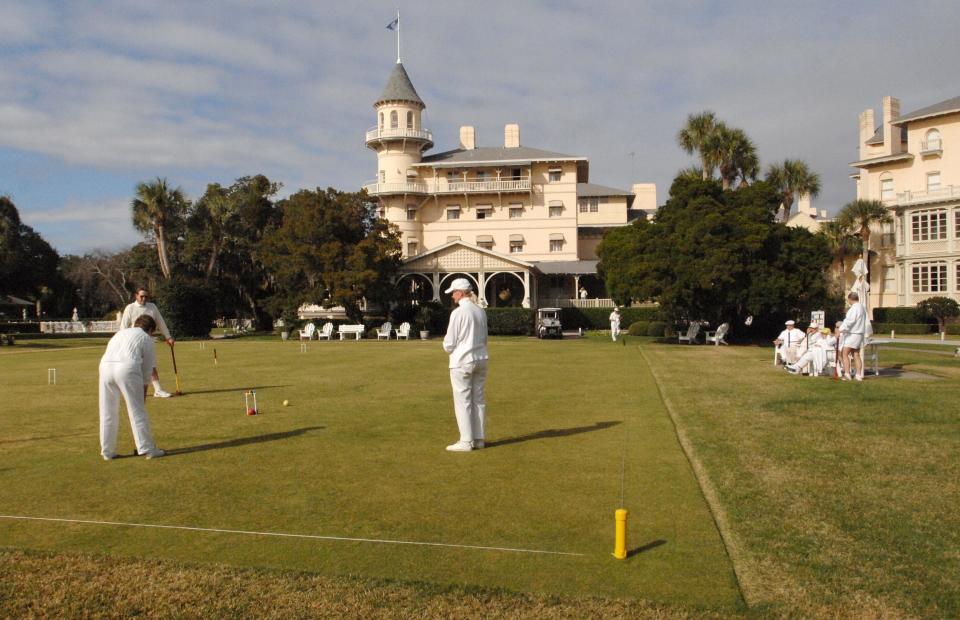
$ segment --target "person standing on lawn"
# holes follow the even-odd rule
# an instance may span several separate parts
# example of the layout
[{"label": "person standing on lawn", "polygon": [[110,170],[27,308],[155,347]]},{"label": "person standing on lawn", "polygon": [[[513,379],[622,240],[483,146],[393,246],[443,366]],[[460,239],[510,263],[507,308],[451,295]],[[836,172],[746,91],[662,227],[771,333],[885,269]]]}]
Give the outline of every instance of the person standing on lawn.
[{"label": "person standing on lawn", "polygon": [[613,311],[609,316],[611,331],[612,339],[615,343],[620,332],[620,325],[621,317],[619,307],[615,307]]},{"label": "person standing on lawn", "polygon": [[[139,288],[136,293],[134,301],[125,307],[120,323],[120,330],[132,327],[139,316],[147,315],[153,318],[157,327],[164,337],[169,346],[173,347],[175,342],[157,306],[148,300],[149,294],[145,288]],[[154,390],[154,397],[167,398],[172,395],[163,389],[160,383],[157,368],[152,368],[151,380]]]},{"label": "person standing on lawn", "polygon": [[[843,368],[842,379],[848,381],[852,378],[858,381],[863,381],[863,364],[861,353],[869,327],[866,311],[859,299],[858,293],[851,291],[847,297],[850,306],[840,328],[843,335],[841,357]],[[850,358],[852,354],[854,369],[850,369]]]},{"label": "person standing on lawn", "polygon": [[449,367],[455,413],[460,437],[459,441],[446,447],[447,451],[462,452],[485,448],[485,383],[487,375],[489,357],[487,347],[488,328],[486,314],[480,306],[469,281],[464,278],[456,278],[444,293],[451,294],[455,307],[451,313],[443,347],[449,355]]},{"label": "person standing on lawn", "polygon": [[156,363],[156,358],[153,335],[157,325],[150,315],[142,315],[135,320],[133,327],[122,329],[111,338],[99,366],[99,408],[101,453],[104,460],[111,460],[116,457],[117,434],[119,423],[119,400],[121,393],[125,401],[138,454],[150,459],[163,456],[165,452],[157,448],[154,442],[145,405],[148,378]]}]

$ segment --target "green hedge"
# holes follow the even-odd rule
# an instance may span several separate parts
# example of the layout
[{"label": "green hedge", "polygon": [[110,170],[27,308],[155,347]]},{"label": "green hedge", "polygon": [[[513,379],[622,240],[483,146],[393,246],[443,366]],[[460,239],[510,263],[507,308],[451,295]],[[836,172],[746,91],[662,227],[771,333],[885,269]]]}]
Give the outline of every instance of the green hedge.
[{"label": "green hedge", "polygon": [[[533,335],[535,326],[536,314],[534,310],[522,308],[487,308],[488,334],[493,335]],[[569,325],[563,324],[564,329],[570,329]]]},{"label": "green hedge", "polygon": [[0,333],[39,334],[40,332],[40,326],[39,322],[19,321],[11,321],[7,322],[0,322]]},{"label": "green hedge", "polygon": [[[613,308],[562,308],[561,317],[563,328],[568,330],[582,328],[608,330],[610,326],[609,316]],[[631,325],[638,321],[652,321],[660,319],[659,308],[653,307],[645,308],[621,308],[621,325]]]},{"label": "green hedge", "polygon": [[914,335],[934,333],[937,326],[924,323],[898,323],[874,322],[872,325],[875,334],[879,336],[886,335],[888,336],[890,331],[893,330],[899,335]]},{"label": "green hedge", "polygon": [[[172,335],[178,339],[184,337],[207,337],[213,327],[216,314],[216,302],[210,289],[201,282],[182,279],[172,279],[161,282],[155,289],[155,301]],[[158,329],[157,335],[161,335]]]},{"label": "green hedge", "polygon": [[660,321],[650,321],[647,331],[647,336],[656,337],[664,337],[666,333],[667,323]]},{"label": "green hedge", "polygon": [[632,336],[646,336],[649,328],[650,322],[642,320],[640,321],[636,321],[629,325],[628,334]]},{"label": "green hedge", "polygon": [[931,324],[936,325],[936,319],[931,317],[926,317],[914,307],[878,307],[873,310],[873,320],[877,323],[918,324]]},{"label": "green hedge", "polygon": [[960,335],[960,324],[947,324],[945,327],[946,333],[949,335]]}]

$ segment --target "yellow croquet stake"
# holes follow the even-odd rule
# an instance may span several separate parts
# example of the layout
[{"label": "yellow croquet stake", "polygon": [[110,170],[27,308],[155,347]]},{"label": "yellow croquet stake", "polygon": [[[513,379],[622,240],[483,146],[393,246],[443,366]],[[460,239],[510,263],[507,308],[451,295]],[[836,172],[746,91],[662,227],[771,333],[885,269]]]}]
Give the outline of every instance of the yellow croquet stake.
[{"label": "yellow croquet stake", "polygon": [[620,508],[615,511],[615,549],[613,553],[614,557],[621,560],[626,559],[627,555],[626,542],[627,520],[628,510]]}]

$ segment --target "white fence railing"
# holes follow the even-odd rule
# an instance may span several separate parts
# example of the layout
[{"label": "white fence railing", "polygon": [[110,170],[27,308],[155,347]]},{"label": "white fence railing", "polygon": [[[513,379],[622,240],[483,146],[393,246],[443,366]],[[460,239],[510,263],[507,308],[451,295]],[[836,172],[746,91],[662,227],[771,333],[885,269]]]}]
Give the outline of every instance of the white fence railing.
[{"label": "white fence railing", "polygon": [[934,190],[929,190],[907,191],[896,194],[896,204],[901,205],[909,205],[927,202],[931,202],[947,200],[955,198],[960,198],[960,185],[950,185]]},{"label": "white fence railing", "polygon": [[113,333],[119,330],[119,321],[40,321],[40,332],[48,334],[94,334]]},{"label": "white fence railing", "polygon": [[431,131],[423,129],[403,128],[379,128],[375,126],[366,131],[366,142],[382,139],[399,138],[406,138],[419,139],[433,143],[433,136]]},{"label": "white fence railing", "polygon": [[389,193],[411,193],[438,194],[476,192],[504,192],[527,191],[531,190],[531,179],[492,180],[472,181],[450,181],[443,179],[436,181],[417,181],[382,183],[374,180],[365,183],[363,187],[369,194],[374,195]]}]

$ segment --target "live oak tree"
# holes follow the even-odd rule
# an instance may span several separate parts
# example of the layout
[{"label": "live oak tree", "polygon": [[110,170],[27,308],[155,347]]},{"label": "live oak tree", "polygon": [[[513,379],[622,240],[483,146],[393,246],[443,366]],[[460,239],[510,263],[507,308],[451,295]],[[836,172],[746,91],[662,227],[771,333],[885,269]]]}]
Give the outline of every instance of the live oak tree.
[{"label": "live oak tree", "polygon": [[938,323],[938,332],[944,332],[946,320],[960,316],[960,304],[953,299],[941,296],[934,296],[922,301],[917,304],[917,308],[921,314],[935,318]]},{"label": "live oak tree", "polygon": [[667,202],[652,221],[640,220],[629,226],[610,230],[598,247],[599,269],[613,297],[622,303],[631,300],[657,300],[665,316],[672,321],[708,320],[715,325],[724,322],[738,322],[751,314],[761,319],[754,325],[769,324],[827,305],[829,297],[824,273],[832,257],[824,239],[803,229],[789,228],[773,221],[780,202],[780,195],[764,181],[733,191],[724,191],[718,181],[698,181],[683,175],[674,181]]},{"label": "live oak tree", "polygon": [[289,313],[303,302],[321,303],[326,306],[342,305],[350,319],[358,322],[362,319],[361,300],[385,306],[395,295],[393,279],[399,268],[401,251],[399,233],[379,216],[375,207],[364,193],[348,193],[329,188],[325,191],[302,190],[279,202],[282,218],[280,226],[266,234],[259,256],[268,269],[278,292],[273,301],[277,312]]}]

